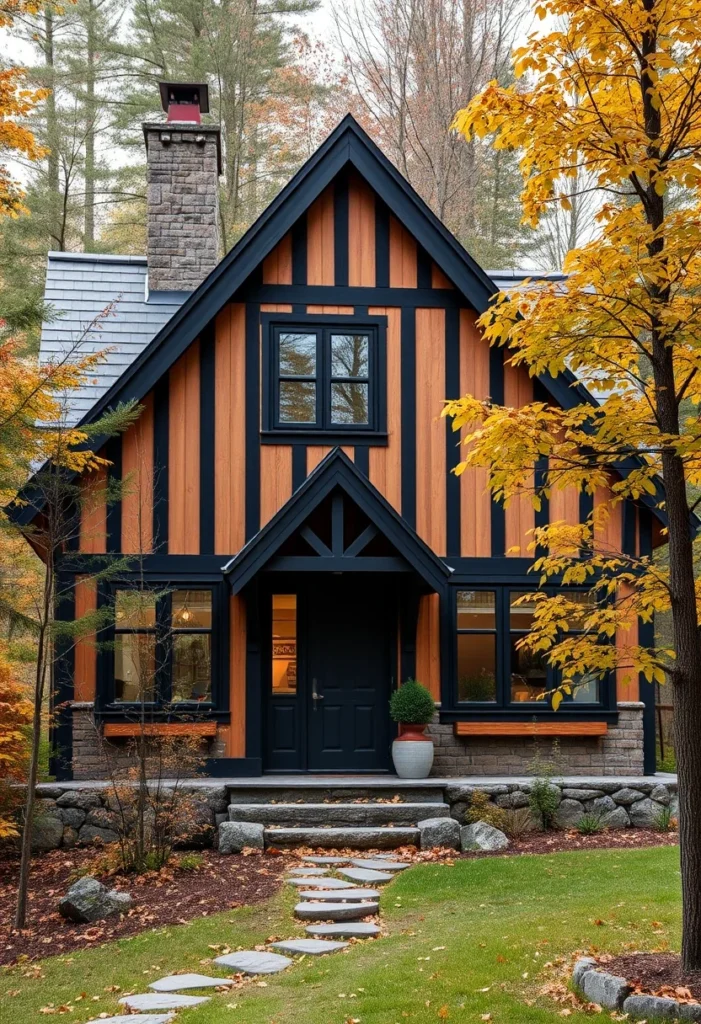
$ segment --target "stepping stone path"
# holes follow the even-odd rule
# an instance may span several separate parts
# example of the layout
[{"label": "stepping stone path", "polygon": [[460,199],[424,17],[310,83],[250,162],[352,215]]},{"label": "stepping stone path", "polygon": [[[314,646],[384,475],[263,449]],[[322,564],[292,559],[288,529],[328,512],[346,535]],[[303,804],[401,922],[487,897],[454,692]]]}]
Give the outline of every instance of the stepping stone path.
[{"label": "stepping stone path", "polygon": [[379,902],[347,903],[331,903],[306,901],[296,905],[294,912],[296,916],[302,920],[311,921],[352,921],[361,919],[379,912]]},{"label": "stepping stone path", "polygon": [[344,941],[331,941],[319,939],[295,939],[291,940],[275,942],[271,944],[274,948],[281,950],[284,953],[303,955],[320,955],[336,951],[348,946],[348,942]]},{"label": "stepping stone path", "polygon": [[275,953],[256,951],[242,951],[221,956],[213,961],[218,964],[229,967],[237,972],[254,975],[279,973],[294,962],[288,958]]},{"label": "stepping stone path", "polygon": [[143,1014],[136,1017],[132,1014],[126,1015],[120,1015],[107,1018],[95,1019],[87,1023],[90,1024],[134,1024],[135,1020],[139,1024],[169,1024],[176,1019],[173,1013],[167,1013],[163,1014]]},{"label": "stepping stone path", "polygon": [[357,922],[322,924],[316,924],[308,925],[305,930],[310,935],[317,937],[350,939],[351,938],[364,938],[373,937],[380,934],[380,928],[375,923]]},{"label": "stepping stone path", "polygon": [[[305,857],[308,864],[290,868],[285,881],[299,887],[302,901],[295,906],[295,917],[311,922],[305,929],[310,938],[283,940],[270,943],[270,947],[282,952],[246,950],[215,957],[214,962],[235,972],[256,976],[279,973],[295,962],[283,953],[315,956],[338,951],[348,946],[347,939],[375,937],[381,933],[378,925],[361,919],[379,913],[379,889],[358,887],[357,883],[382,883],[390,881],[410,864],[383,858],[352,858],[340,856]],[[182,990],[224,987],[232,984],[231,978],[217,978],[195,973],[167,976],[149,984],[150,992],[122,997],[118,1002],[134,1013],[95,1020],[88,1024],[166,1024],[175,1020],[174,1012],[154,1013],[148,1011],[171,1011],[208,1002],[211,997],[181,994]]]},{"label": "stepping stone path", "polygon": [[343,868],[338,871],[343,877],[354,882],[361,882],[380,883],[392,881],[394,875],[386,871],[381,871],[363,868]]},{"label": "stepping stone path", "polygon": [[296,877],[286,879],[290,884],[329,890],[350,889],[355,886],[352,882],[332,877],[327,878],[311,876],[312,877]]},{"label": "stepping stone path", "polygon": [[376,870],[394,872],[399,872],[411,866],[409,862],[397,862],[376,858],[371,859],[353,858],[350,863],[355,867],[372,870]]},{"label": "stepping stone path", "polygon": [[376,900],[381,896],[379,890],[370,888],[355,888],[351,887],[340,892],[333,890],[328,891],[320,890],[301,891],[298,894],[302,899],[316,901],[327,901],[336,902]]},{"label": "stepping stone path", "polygon": [[210,988],[232,984],[231,979],[227,978],[214,978],[199,974],[185,974],[168,976],[149,984],[149,988],[159,992],[177,992],[181,990],[193,989]]},{"label": "stepping stone path", "polygon": [[209,997],[150,992],[136,995],[128,996],[119,999],[120,1005],[125,1005],[131,1010],[138,1011],[163,1010],[176,1009],[194,1006],[209,1001]]}]

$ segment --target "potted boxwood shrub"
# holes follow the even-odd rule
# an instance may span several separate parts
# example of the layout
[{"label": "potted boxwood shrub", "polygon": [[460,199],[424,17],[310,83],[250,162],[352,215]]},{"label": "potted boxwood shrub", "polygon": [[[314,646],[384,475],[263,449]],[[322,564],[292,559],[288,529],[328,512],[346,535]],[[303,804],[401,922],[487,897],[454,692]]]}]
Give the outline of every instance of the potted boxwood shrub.
[{"label": "potted boxwood shrub", "polygon": [[426,778],[431,770],[434,754],[434,748],[432,740],[424,734],[427,725],[432,721],[435,711],[435,703],[428,689],[415,679],[409,679],[392,694],[390,702],[390,713],[393,720],[399,724],[399,735],[392,744],[392,756],[396,772],[400,778]]}]

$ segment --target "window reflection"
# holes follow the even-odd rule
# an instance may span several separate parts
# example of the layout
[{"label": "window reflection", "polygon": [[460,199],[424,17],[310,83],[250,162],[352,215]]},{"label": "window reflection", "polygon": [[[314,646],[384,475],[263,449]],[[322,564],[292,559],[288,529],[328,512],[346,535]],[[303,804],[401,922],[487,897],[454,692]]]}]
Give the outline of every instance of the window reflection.
[{"label": "window reflection", "polygon": [[297,688],[297,595],[284,594],[272,596],[272,686],[273,694],[296,694]]}]

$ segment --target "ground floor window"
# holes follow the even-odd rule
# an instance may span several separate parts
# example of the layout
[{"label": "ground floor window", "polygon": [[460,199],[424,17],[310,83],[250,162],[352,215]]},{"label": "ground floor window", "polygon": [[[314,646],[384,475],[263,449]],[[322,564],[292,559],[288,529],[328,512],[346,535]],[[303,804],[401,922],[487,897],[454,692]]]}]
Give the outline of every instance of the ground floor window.
[{"label": "ground floor window", "polygon": [[113,590],[114,608],[114,636],[112,656],[113,702],[120,705],[147,703],[151,705],[167,704],[180,706],[211,704],[213,690],[212,665],[213,594],[211,589],[166,589],[119,586]]},{"label": "ground floor window", "polygon": [[[535,611],[534,602],[524,601],[527,591],[502,587],[490,589],[458,589],[456,593],[456,633],[457,701],[474,706],[504,706],[518,710],[530,705],[542,711],[547,705],[537,699],[540,694],[551,689],[561,681],[559,673],[548,665],[544,655],[519,646],[519,641],[531,630]],[[572,705],[602,705],[604,683],[592,675],[574,679],[572,693],[564,699]],[[594,600],[588,592],[573,591],[570,596],[586,610]],[[572,622],[570,633],[577,633],[577,622]]]}]

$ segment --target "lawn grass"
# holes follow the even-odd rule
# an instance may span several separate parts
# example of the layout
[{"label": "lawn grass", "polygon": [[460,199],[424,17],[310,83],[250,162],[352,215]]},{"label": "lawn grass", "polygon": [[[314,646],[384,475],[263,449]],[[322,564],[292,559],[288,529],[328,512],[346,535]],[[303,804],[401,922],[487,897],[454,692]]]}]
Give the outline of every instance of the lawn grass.
[{"label": "lawn grass", "polygon": [[[439,1021],[479,1022],[486,1013],[494,1024],[526,1024],[562,1020],[559,1006],[538,993],[549,976],[544,963],[592,946],[614,952],[626,948],[679,947],[679,892],[678,849],[668,847],[465,860],[450,865],[422,865],[403,873],[383,891],[382,910],[388,938],[356,945],[350,952],[304,961],[281,975],[266,977],[264,988],[254,984],[177,1015],[178,1024],[338,1024],[357,1019],[363,1024],[422,1024]],[[274,934],[286,937],[304,932],[290,916],[295,894],[287,890],[269,902],[145,934],[98,949],[42,960],[40,978],[22,978],[22,967],[0,974],[0,1020],[11,1024],[45,1020],[40,1008],[67,1002],[83,991],[89,996],[62,1019],[81,1024],[105,1011],[117,1012],[117,995],[104,990],[116,984],[123,990],[145,990],[147,982],[173,969],[215,972],[204,960],[216,954],[207,945],[220,942],[249,948]],[[590,1019],[588,1014],[575,1010],[569,1020]]]}]

